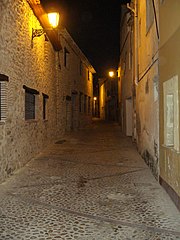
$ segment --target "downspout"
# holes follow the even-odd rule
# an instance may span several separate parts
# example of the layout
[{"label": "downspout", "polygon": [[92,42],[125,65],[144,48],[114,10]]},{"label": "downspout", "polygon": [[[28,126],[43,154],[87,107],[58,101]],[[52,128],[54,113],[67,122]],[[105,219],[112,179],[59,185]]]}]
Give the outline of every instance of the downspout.
[{"label": "downspout", "polygon": [[[138,70],[138,36],[138,0],[134,0],[134,8],[131,8],[129,3],[128,5],[127,3],[127,8],[131,10],[133,12],[134,16],[134,82],[133,87],[135,92],[136,90],[136,86],[138,86],[138,77],[139,79]],[[132,135],[133,139],[134,142],[138,141],[137,136],[137,126],[136,121],[137,123],[136,116],[136,101],[133,96],[133,99],[133,131]]]},{"label": "downspout", "polygon": [[134,75],[135,77],[134,82],[137,87],[138,83],[138,76],[139,78],[138,73],[138,0],[134,0],[134,9],[130,7],[130,5],[128,2],[127,7],[129,9],[133,12],[134,16]]}]

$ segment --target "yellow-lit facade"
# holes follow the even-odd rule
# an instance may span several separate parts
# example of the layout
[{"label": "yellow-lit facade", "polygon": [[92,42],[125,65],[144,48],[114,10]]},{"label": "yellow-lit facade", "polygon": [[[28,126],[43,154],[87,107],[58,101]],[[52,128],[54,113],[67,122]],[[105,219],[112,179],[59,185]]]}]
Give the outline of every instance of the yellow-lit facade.
[{"label": "yellow-lit facade", "polygon": [[159,64],[160,84],[160,154],[160,182],[165,188],[173,199],[177,206],[180,208],[180,156],[179,152],[180,146],[179,140],[180,136],[180,120],[179,116],[180,106],[179,101],[180,103],[180,50],[179,46],[180,40],[180,0],[164,0],[160,5],[160,41],[159,52],[160,60]]},{"label": "yellow-lit facade", "polygon": [[[1,135],[0,142],[0,157],[1,161],[0,172],[0,182],[12,174],[21,167],[38,154],[47,144],[52,143],[61,138],[66,131],[76,130],[80,127],[91,123],[92,115],[93,87],[93,77],[94,69],[74,41],[65,28],[59,33],[58,42],[56,37],[58,32],[51,29],[47,34],[50,41],[45,41],[44,36],[36,37],[32,40],[32,29],[45,29],[48,20],[40,13],[45,13],[36,0],[19,0],[15,1],[11,0],[2,5],[0,18],[1,22],[0,27],[1,36],[0,41],[0,54],[0,83],[2,95],[0,95],[0,102],[3,103],[3,109],[0,103],[0,131]],[[42,21],[44,25],[41,25],[38,16],[42,17]],[[37,12],[31,7],[37,4]],[[80,112],[80,104],[83,106]],[[80,100],[80,94],[82,94],[82,99]],[[61,38],[61,45],[59,40]]]},{"label": "yellow-lit facade", "polygon": [[179,95],[180,84],[179,80],[180,76],[180,54],[179,50],[180,30],[180,4],[179,0],[172,1],[168,0],[161,1],[157,0],[152,1],[146,0],[133,0],[130,4],[122,7],[121,17],[121,41],[119,71],[119,90],[120,122],[123,132],[128,136],[128,119],[132,117],[132,125],[131,134],[132,138],[136,143],[139,152],[156,177],[168,192],[178,207],[180,204],[180,159],[179,155],[180,145],[180,132],[179,128],[180,120],[179,116],[180,106],[180,93]]},{"label": "yellow-lit facade", "polygon": [[[150,167],[153,173],[158,180],[159,168],[159,98],[158,83],[159,79],[158,66],[158,39],[157,30],[159,15],[159,0],[154,0],[155,5],[153,9],[152,1],[146,0],[133,0],[129,6],[122,6],[121,31],[121,43],[119,68],[121,69],[120,79],[119,83],[121,84],[120,121],[123,132],[128,136],[132,136],[132,138],[137,144],[138,150],[146,162]],[[156,13],[157,19],[154,18]]]},{"label": "yellow-lit facade", "polygon": [[101,83],[100,81],[99,96],[99,104],[100,118],[103,120],[105,120],[105,85],[103,81]]}]

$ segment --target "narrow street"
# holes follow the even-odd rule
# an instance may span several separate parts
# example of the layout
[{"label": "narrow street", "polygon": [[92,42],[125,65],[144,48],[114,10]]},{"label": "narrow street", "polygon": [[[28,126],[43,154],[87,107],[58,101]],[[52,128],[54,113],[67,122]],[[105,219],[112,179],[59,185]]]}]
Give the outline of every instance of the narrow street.
[{"label": "narrow street", "polygon": [[65,240],[139,240],[159,240],[164,239],[169,240],[180,239],[180,214],[174,204],[166,193],[154,178],[146,165],[138,153],[130,138],[125,137],[121,135],[119,126],[114,123],[107,123],[95,120],[91,127],[82,130],[78,132],[68,134],[63,138],[59,139],[55,144],[49,145],[46,149],[23,168],[17,172],[4,183],[0,185],[0,240],[28,240],[32,239],[43,240],[47,239],[52,240],[58,239]]}]

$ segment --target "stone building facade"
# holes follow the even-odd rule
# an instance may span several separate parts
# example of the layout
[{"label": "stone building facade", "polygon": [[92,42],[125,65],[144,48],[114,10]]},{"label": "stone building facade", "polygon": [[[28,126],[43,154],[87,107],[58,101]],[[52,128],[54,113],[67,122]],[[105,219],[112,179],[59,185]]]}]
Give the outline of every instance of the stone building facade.
[{"label": "stone building facade", "polygon": [[[6,177],[25,164],[49,143],[60,139],[66,130],[77,129],[91,120],[91,106],[93,77],[92,75],[95,71],[81,51],[70,36],[65,29],[60,34],[61,43],[59,49],[54,46],[52,41],[45,41],[45,35],[32,39],[32,28],[36,29],[43,28],[33,10],[31,6],[40,7],[40,2],[36,1],[16,0],[18,1],[6,0],[2,0],[0,6],[0,181],[3,181]],[[68,54],[68,66],[64,67],[65,55]],[[80,112],[79,104],[83,101],[83,105]]]},{"label": "stone building facade", "polygon": [[92,113],[93,91],[93,75],[95,72],[94,68],[91,66],[88,60],[85,56],[80,50],[66,29],[60,30],[60,41],[63,49],[59,53],[59,61],[60,71],[59,69],[61,85],[59,82],[60,87],[58,97],[59,95],[59,102],[60,106],[59,109],[66,109],[66,113],[64,117],[65,117],[63,125],[66,125],[66,130],[77,129],[80,127],[82,127],[91,122]]}]

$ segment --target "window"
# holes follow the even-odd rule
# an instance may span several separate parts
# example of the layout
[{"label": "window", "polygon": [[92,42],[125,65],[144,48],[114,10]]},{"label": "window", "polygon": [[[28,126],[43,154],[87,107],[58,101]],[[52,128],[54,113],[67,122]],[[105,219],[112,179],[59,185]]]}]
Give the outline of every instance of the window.
[{"label": "window", "polygon": [[88,80],[90,80],[90,71],[88,69]]},{"label": "window", "polygon": [[64,48],[64,66],[67,67],[68,67],[69,62],[68,60],[69,56],[68,58],[69,52],[65,46]]},{"label": "window", "polygon": [[87,95],[84,95],[84,113],[87,113]]},{"label": "window", "polygon": [[91,97],[88,97],[88,112],[90,115],[91,107]]},{"label": "window", "polygon": [[153,5],[152,0],[146,0],[146,32],[147,34],[149,30],[153,23],[154,17]]},{"label": "window", "polygon": [[177,151],[179,151],[179,108],[178,89],[178,76],[174,76],[174,77],[167,81],[163,83],[164,99],[164,142],[165,146],[172,147]]},{"label": "window", "polygon": [[43,93],[42,96],[43,94],[43,119],[46,120],[47,118],[47,103],[49,96]]},{"label": "window", "polygon": [[79,112],[82,112],[82,100],[83,94],[84,93],[80,92],[79,97]]},{"label": "window", "polygon": [[7,110],[7,83],[9,79],[8,76],[1,74],[0,75],[0,121],[4,121],[6,120]]},{"label": "window", "polygon": [[35,117],[35,111],[36,99],[36,95],[40,93],[37,90],[29,88],[24,85],[23,87],[25,90],[25,120],[28,120],[35,119],[36,115]]}]

